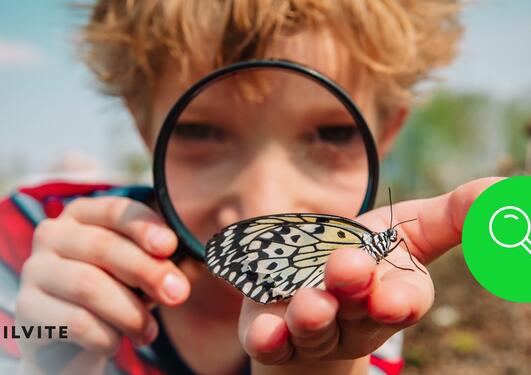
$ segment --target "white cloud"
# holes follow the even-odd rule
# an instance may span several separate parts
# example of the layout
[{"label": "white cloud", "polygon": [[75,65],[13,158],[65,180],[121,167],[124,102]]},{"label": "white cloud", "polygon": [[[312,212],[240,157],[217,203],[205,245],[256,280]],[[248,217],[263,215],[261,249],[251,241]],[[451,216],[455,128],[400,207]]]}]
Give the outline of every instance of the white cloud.
[{"label": "white cloud", "polygon": [[40,50],[35,46],[28,42],[24,41],[4,40],[0,40],[0,67],[18,67],[23,66],[23,67],[39,65],[44,60],[44,56]]}]

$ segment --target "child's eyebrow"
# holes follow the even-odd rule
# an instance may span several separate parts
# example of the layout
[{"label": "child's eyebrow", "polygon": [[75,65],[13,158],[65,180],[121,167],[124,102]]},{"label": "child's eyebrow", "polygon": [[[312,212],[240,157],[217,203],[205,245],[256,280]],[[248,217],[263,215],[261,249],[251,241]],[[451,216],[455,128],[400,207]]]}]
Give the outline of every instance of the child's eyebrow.
[{"label": "child's eyebrow", "polygon": [[223,113],[230,109],[230,106],[228,109],[227,103],[223,100],[215,100],[215,97],[213,97],[209,100],[207,100],[207,95],[199,100],[193,100],[185,109],[182,113],[180,117],[194,117],[201,116],[207,114]]},{"label": "child's eyebrow", "polygon": [[338,122],[355,124],[355,120],[341,102],[330,94],[326,95],[312,95],[304,97],[303,101],[298,99],[289,104],[289,109],[293,116],[299,116],[304,119],[315,120],[330,122]]},{"label": "child's eyebrow", "polygon": [[204,121],[208,120],[230,125],[231,119],[235,119],[239,116],[247,117],[251,115],[253,110],[263,111],[276,111],[287,120],[300,120],[300,123],[313,123],[320,122],[324,125],[333,123],[355,125],[357,124],[348,111],[339,100],[323,87],[313,85],[303,90],[296,86],[288,87],[288,90],[275,91],[262,103],[254,102],[247,104],[239,98],[227,96],[228,92],[220,87],[221,90],[205,91],[192,100],[182,114],[179,121]]}]

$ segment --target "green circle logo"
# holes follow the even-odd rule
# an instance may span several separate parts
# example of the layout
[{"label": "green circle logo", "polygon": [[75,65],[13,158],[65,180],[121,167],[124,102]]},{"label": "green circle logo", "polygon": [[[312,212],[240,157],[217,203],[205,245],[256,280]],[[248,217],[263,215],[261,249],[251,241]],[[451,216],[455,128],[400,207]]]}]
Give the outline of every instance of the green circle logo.
[{"label": "green circle logo", "polygon": [[462,244],[465,260],[472,274],[481,285],[490,292],[499,297],[514,302],[531,302],[531,177],[519,176],[502,180],[485,190],[473,203],[466,217],[463,229]]}]

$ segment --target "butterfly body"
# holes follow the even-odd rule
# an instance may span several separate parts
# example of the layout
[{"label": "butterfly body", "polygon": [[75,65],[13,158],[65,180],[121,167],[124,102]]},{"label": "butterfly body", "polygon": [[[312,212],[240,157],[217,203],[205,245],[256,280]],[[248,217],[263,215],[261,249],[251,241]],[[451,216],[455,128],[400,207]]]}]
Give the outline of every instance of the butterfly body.
[{"label": "butterfly body", "polygon": [[390,253],[391,245],[392,243],[396,242],[398,238],[396,229],[392,228],[382,232],[374,232],[364,237],[362,242],[361,247],[371,255],[378,263]]},{"label": "butterfly body", "polygon": [[291,297],[299,288],[312,287],[323,287],[324,272],[325,264],[331,252],[340,247],[355,246],[367,251],[378,263],[392,251],[391,244],[397,241],[397,233],[395,228],[390,228],[382,232],[374,232],[356,221],[333,215],[307,214],[280,214],[254,218],[230,225],[214,236],[206,245],[207,266],[212,273],[224,279],[237,288],[248,297],[260,303],[273,302]]}]

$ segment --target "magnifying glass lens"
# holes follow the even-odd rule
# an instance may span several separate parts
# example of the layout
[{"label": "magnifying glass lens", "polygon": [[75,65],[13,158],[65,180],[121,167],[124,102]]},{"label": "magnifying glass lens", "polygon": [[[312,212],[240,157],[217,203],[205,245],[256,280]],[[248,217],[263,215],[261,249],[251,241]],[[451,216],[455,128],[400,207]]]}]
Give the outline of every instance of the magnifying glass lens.
[{"label": "magnifying glass lens", "polygon": [[357,109],[346,106],[330,88],[316,80],[298,72],[270,67],[257,67],[238,71],[219,77],[198,90],[177,115],[167,117],[164,127],[168,136],[164,162],[165,191],[173,211],[187,230],[202,246],[223,227],[244,219],[271,214],[293,212],[311,212],[355,217],[364,204],[367,210],[367,196],[373,197],[374,186],[371,187],[369,153],[374,153],[374,145],[370,151],[367,146],[368,130]]}]

